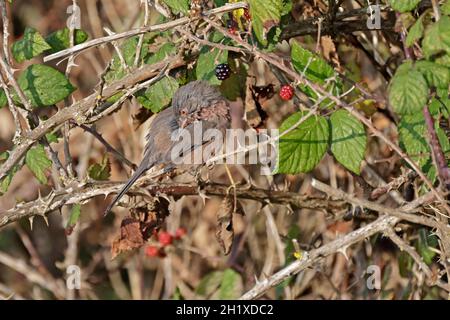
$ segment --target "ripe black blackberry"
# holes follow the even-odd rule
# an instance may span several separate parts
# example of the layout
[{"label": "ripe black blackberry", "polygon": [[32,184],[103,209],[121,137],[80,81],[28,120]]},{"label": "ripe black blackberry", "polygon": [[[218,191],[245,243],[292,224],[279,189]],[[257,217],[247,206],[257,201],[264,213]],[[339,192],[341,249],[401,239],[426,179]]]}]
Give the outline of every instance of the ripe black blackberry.
[{"label": "ripe black blackberry", "polygon": [[217,65],[215,69],[215,72],[217,79],[221,80],[225,80],[226,79],[230,76],[231,72],[230,66],[228,64],[224,63]]}]

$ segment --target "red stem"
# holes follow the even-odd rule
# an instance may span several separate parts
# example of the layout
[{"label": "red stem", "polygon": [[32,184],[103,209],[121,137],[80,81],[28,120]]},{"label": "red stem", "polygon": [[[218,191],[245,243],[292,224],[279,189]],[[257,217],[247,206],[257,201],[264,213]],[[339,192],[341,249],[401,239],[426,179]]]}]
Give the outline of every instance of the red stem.
[{"label": "red stem", "polygon": [[447,161],[440,145],[434,124],[434,119],[431,114],[427,106],[423,107],[423,112],[427,129],[429,135],[431,148],[433,153],[436,164],[439,177],[443,184],[450,190],[450,169],[447,165]]}]

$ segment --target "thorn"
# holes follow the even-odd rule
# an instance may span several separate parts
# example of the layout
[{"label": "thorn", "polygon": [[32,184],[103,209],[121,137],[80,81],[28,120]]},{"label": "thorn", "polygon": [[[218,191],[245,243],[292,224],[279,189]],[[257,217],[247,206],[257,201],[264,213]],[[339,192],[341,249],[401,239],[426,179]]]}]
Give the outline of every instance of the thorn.
[{"label": "thorn", "polygon": [[343,254],[347,261],[349,260],[346,250],[347,250],[348,246],[345,246],[341,248],[336,251],[339,252]]},{"label": "thorn", "polygon": [[34,217],[36,216],[31,216],[28,218],[30,225],[30,230],[33,230],[33,225]]},{"label": "thorn", "polygon": [[204,207],[206,204],[206,199],[209,199],[210,197],[206,195],[205,191],[200,189],[199,187],[198,192],[198,194],[202,200]]},{"label": "thorn", "polygon": [[43,218],[47,226],[48,227],[49,227],[49,223],[48,218],[46,215],[42,215]]}]

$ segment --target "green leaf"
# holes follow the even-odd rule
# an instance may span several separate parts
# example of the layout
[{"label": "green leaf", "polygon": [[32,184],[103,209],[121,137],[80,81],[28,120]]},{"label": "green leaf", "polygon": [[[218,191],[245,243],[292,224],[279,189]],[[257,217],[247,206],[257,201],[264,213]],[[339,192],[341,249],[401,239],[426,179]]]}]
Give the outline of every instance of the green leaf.
[{"label": "green leaf", "polygon": [[7,98],[5,93],[3,89],[1,87],[0,89],[0,108],[4,107],[7,103]]},{"label": "green leaf", "polygon": [[[49,106],[61,101],[73,92],[75,89],[64,74],[53,68],[45,65],[35,64],[36,65],[31,65],[18,77],[18,83],[25,95],[31,103],[32,106]],[[15,102],[20,103],[16,93],[14,93],[13,98]]]},{"label": "green leaf", "polygon": [[105,155],[103,158],[101,163],[96,163],[92,165],[88,168],[88,173],[89,177],[95,180],[100,181],[108,180],[110,176],[111,168],[110,161],[109,163],[109,158]]},{"label": "green leaf", "polygon": [[15,60],[20,63],[26,60],[28,60],[51,48],[49,45],[37,30],[27,27],[24,33],[24,37],[20,40],[13,43],[11,50],[12,50],[12,54]]},{"label": "green leaf", "polygon": [[28,151],[25,158],[25,162],[27,166],[33,173],[40,183],[45,184],[47,183],[47,178],[45,174],[47,170],[51,167],[52,163],[50,159],[49,160],[47,156],[43,146],[41,145],[37,145]]},{"label": "green leaf", "polygon": [[140,104],[149,109],[154,113],[156,113],[160,111],[170,103],[172,98],[174,94],[177,90],[179,86],[177,81],[173,77],[168,76],[160,80],[148,88],[144,91],[135,95]]},{"label": "green leaf", "polygon": [[427,82],[429,87],[444,88],[448,88],[450,81],[450,69],[446,67],[430,61],[425,60],[421,60],[416,62],[414,66],[416,70],[420,72],[425,78]]},{"label": "green leaf", "polygon": [[399,133],[400,146],[405,150],[412,160],[419,164],[420,167],[422,167],[429,163],[430,157],[428,144],[426,138],[426,129],[423,114],[420,112],[412,115],[406,115],[402,117],[398,127]]},{"label": "green leaf", "polygon": [[215,72],[215,68],[217,64],[226,63],[228,58],[228,51],[225,50],[221,52],[216,48],[212,49],[212,50],[208,47],[203,47],[197,60],[196,69],[196,76],[198,80],[204,80],[208,81],[211,85],[220,85],[221,81],[216,78]]},{"label": "green leaf", "polygon": [[283,7],[283,0],[273,0],[269,1],[263,0],[248,0],[250,7],[250,14],[252,18],[252,27],[257,39],[262,45],[267,46],[267,34],[271,28],[276,26],[279,24]]},{"label": "green leaf", "polygon": [[420,230],[419,228],[419,237],[416,246],[418,253],[420,254],[424,261],[427,265],[431,265],[433,263],[433,259],[436,254],[437,253],[429,248],[436,248],[438,244],[438,241],[436,236],[429,233],[425,228],[421,228]]},{"label": "green leaf", "polygon": [[[120,47],[120,50],[126,65],[125,69],[117,53],[113,54],[112,62],[110,68],[105,76],[105,80],[107,84],[119,79],[123,78],[128,71],[127,68],[133,66],[136,54],[137,47],[139,40],[139,36],[135,36],[126,40]],[[147,35],[144,39],[140,55],[140,60],[144,61],[148,53],[148,45],[151,40],[151,35]]]},{"label": "green leaf", "polygon": [[234,64],[234,60],[231,60],[230,65],[231,69],[236,71],[230,75],[230,77],[222,81],[219,88],[224,97],[231,101],[234,101],[239,98],[245,96],[246,83],[247,77],[247,72],[246,65],[242,63],[238,65]]},{"label": "green leaf", "polygon": [[57,143],[58,141],[58,136],[54,133],[48,133],[45,135],[49,143]]},{"label": "green leaf", "polygon": [[17,172],[20,168],[20,167],[21,166],[17,165],[13,167],[8,173],[1,181],[0,186],[0,193],[2,194],[6,193],[8,189],[13,177]]},{"label": "green leaf", "polygon": [[238,298],[241,296],[243,287],[241,275],[235,271],[231,269],[226,269],[223,273],[223,275],[220,287],[219,295],[219,299],[224,300],[233,300]]},{"label": "green leaf", "polygon": [[[277,168],[275,169],[275,173],[290,173],[292,174],[311,171],[320,161],[324,155],[327,149],[330,134],[328,121],[323,116],[311,116],[297,127],[293,130],[283,136],[279,140],[279,147]],[[297,112],[285,120],[280,127],[280,134],[286,131],[297,123],[306,113],[302,112]]]},{"label": "green leaf", "polygon": [[425,33],[425,36],[422,42],[422,47],[426,57],[429,58],[434,55],[444,51],[450,54],[450,17],[446,16],[442,16],[440,20],[427,29]]},{"label": "green leaf", "polygon": [[[56,31],[48,35],[45,39],[47,43],[51,46],[49,53],[54,53],[66,49],[70,47],[70,29],[66,27]],[[74,44],[76,45],[80,44],[84,42],[88,39],[88,34],[84,31],[80,29],[74,29]]]},{"label": "green leaf", "polygon": [[153,54],[148,54],[145,60],[146,65],[147,64],[153,64],[159,62],[163,60],[172,54],[176,53],[176,47],[171,43],[165,43],[160,47],[158,51]]},{"label": "green leaf", "polygon": [[389,0],[389,3],[392,8],[397,11],[401,12],[401,13],[413,10],[420,2],[422,0]]},{"label": "green leaf", "polygon": [[70,233],[72,231],[79,219],[81,214],[81,205],[79,204],[74,204],[72,207],[69,219],[68,220],[66,226],[66,230]]},{"label": "green leaf", "polygon": [[209,273],[204,277],[202,279],[196,289],[196,293],[201,296],[210,299],[223,299],[225,300],[236,299],[242,294],[243,286],[242,278],[240,274],[231,269],[227,269],[223,271],[216,271]]},{"label": "green leaf", "polygon": [[423,14],[415,23],[410,29],[408,34],[406,38],[406,44],[409,48],[410,47],[418,40],[422,37],[424,33],[423,16]]},{"label": "green leaf", "polygon": [[299,74],[304,74],[308,80],[320,84],[324,84],[326,79],[333,77],[335,73],[334,69],[323,59],[315,54],[306,49],[305,49],[296,42],[292,42],[291,51],[291,56],[294,67]]},{"label": "green leaf", "polygon": [[411,69],[408,73],[402,71],[399,75],[397,72],[391,80],[388,91],[389,101],[394,111],[400,114],[411,114],[420,112],[428,100],[428,93],[429,91],[427,83],[423,75],[419,72]]},{"label": "green leaf", "polygon": [[171,8],[173,13],[176,14],[180,13],[187,14],[189,11],[189,1],[187,0],[163,0],[163,2]]},{"label": "green leaf", "polygon": [[330,118],[331,130],[331,150],[336,160],[349,170],[357,174],[360,174],[360,170],[361,164],[364,158],[367,142],[366,133],[363,124],[346,110],[338,110],[332,114]]}]

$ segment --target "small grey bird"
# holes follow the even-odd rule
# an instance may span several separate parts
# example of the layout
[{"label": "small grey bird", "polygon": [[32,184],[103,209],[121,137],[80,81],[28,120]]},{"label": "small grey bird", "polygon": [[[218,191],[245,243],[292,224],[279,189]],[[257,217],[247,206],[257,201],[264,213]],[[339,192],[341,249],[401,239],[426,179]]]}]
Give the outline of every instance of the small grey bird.
[{"label": "small grey bird", "polygon": [[[139,166],[131,177],[112,201],[105,211],[105,216],[121,198],[144,173],[151,168],[157,165],[163,165],[166,172],[172,169],[176,166],[172,163],[171,156],[171,150],[178,141],[171,141],[172,133],[180,129],[185,129],[191,132],[195,121],[202,121],[203,132],[210,128],[216,128],[224,132],[230,126],[230,115],[228,102],[220,93],[216,88],[204,81],[193,81],[177,90],[172,99],[172,105],[159,113],[152,122],[146,137],[147,142],[145,147],[143,159]],[[199,146],[194,145],[190,148],[193,150]]]}]

